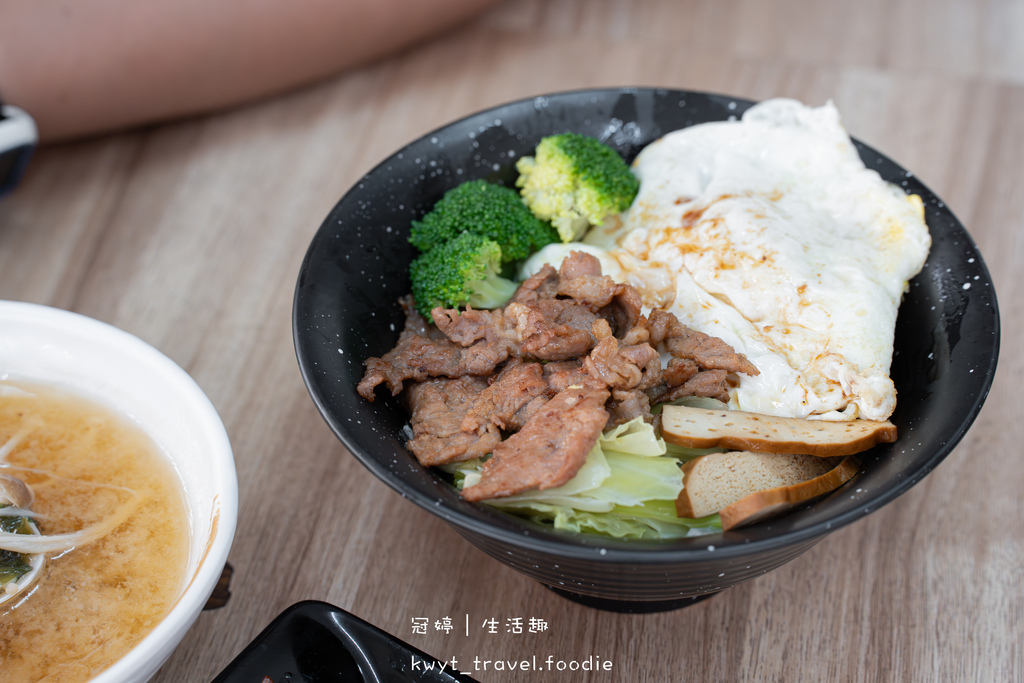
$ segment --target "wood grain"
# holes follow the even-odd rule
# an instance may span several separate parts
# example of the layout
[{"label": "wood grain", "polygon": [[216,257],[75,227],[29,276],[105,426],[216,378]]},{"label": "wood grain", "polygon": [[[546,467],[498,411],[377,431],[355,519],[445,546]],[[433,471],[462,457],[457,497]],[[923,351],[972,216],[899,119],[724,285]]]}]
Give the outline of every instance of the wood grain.
[{"label": "wood grain", "polygon": [[[1018,392],[1024,381],[1024,302],[1014,291],[1024,282],[1024,3],[1017,0],[814,2],[810,0],[526,0],[510,2],[445,38],[287,96],[199,119],[41,150],[22,188],[0,204],[0,298],[49,304],[97,317],[143,337],[189,370],[224,417],[236,453],[241,501],[231,600],[225,608],[203,613],[155,681],[209,681],[284,607],[308,597],[334,603],[440,658],[523,659],[535,654],[569,660],[595,655],[614,663],[612,674],[478,672],[480,681],[771,681],[1024,681],[1024,469],[1019,464],[1024,429]],[[759,98],[789,95],[813,104],[835,100],[851,133],[910,168],[952,207],[981,248],[1000,295],[1004,347],[992,392],[972,431],[939,468],[897,501],[836,533],[780,569],[680,612],[640,616],[595,612],[566,601],[478,552],[441,521],[402,500],[349,456],[320,419],[299,377],[290,336],[291,297],[303,252],[330,207],[359,176],[407,141],[448,121],[501,102],[562,89],[652,84]],[[491,618],[543,618],[550,628],[544,633],[488,634],[479,625]],[[454,618],[456,633],[412,634],[411,618]]]}]

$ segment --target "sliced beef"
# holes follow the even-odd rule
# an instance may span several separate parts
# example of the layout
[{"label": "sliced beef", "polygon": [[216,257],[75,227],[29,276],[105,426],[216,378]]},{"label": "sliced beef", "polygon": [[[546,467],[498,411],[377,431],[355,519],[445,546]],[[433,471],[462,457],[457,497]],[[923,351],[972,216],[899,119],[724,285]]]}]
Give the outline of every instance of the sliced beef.
[{"label": "sliced beef", "polygon": [[593,255],[583,252],[573,251],[565,258],[558,272],[557,295],[570,298],[576,302],[587,307],[609,322],[617,336],[621,336],[636,325],[641,316],[642,299],[636,289],[632,285],[614,282],[609,276],[602,275],[600,261]]},{"label": "sliced beef", "polygon": [[541,394],[530,401],[517,411],[506,423],[506,430],[509,432],[518,432],[551,398],[545,394]]},{"label": "sliced beef", "polygon": [[367,370],[357,388],[362,397],[373,402],[375,387],[385,382],[394,396],[400,393],[406,380],[422,381],[432,377],[458,378],[466,375],[483,376],[490,374],[510,356],[510,345],[503,340],[478,343],[466,348],[459,347],[447,339],[435,340],[415,334],[407,334],[403,331],[397,346],[380,358],[370,358],[365,361]]},{"label": "sliced beef", "polygon": [[586,275],[568,279],[562,277],[559,282],[557,292],[559,296],[569,297],[578,303],[586,306],[595,312],[610,304],[615,295],[623,285],[616,284],[609,276],[600,276]]},{"label": "sliced beef", "polygon": [[628,336],[633,343],[628,343],[613,336],[608,322],[602,318],[594,323],[593,330],[594,336],[600,340],[588,356],[583,359],[584,370],[592,378],[614,389],[632,389],[637,387],[644,388],[657,385],[661,380],[661,367],[660,354],[646,342],[647,334],[645,329],[641,328],[634,334],[631,330]]},{"label": "sliced beef", "polygon": [[595,343],[590,327],[597,316],[584,307],[572,303],[555,300],[542,300],[531,303],[512,302],[505,308],[505,316],[514,327],[521,342],[520,351],[525,356],[541,360],[563,360],[585,355]]},{"label": "sliced beef", "polygon": [[[571,252],[558,271],[547,265],[522,284],[504,310],[433,310],[434,326],[417,314],[410,297],[402,301],[407,320],[396,347],[379,358],[369,358],[358,392],[372,402],[376,385],[385,384],[396,395],[409,383],[405,397],[412,413],[413,437],[407,445],[423,465],[435,465],[494,454],[484,465],[482,481],[462,493],[469,500],[485,500],[531,489],[557,487],[573,477],[606,425],[618,425],[639,417],[656,425],[650,406],[688,396],[705,396],[727,401],[732,373],[758,374],[756,367],[722,340],[689,328],[670,313],[656,309],[646,319],[637,289],[602,275],[599,259],[583,252]],[[671,357],[663,370],[662,352]]]},{"label": "sliced beef", "polygon": [[513,420],[519,411],[531,401],[545,393],[547,389],[547,383],[544,378],[541,363],[521,363],[510,361],[493,382],[479,394],[462,422],[462,431],[477,431],[489,424],[494,424],[500,429],[509,429],[510,425],[517,425],[516,429],[523,424]]},{"label": "sliced beef", "polygon": [[543,366],[544,376],[548,386],[548,395],[552,396],[572,386],[582,386],[587,380],[588,376],[584,369],[581,360],[570,360],[548,363]]},{"label": "sliced beef", "polygon": [[683,358],[671,358],[663,373],[663,380],[666,390],[679,386],[701,371],[695,360]]},{"label": "sliced beef", "polygon": [[646,326],[648,321],[640,315],[635,325],[619,337],[624,345],[633,345],[650,342],[650,334]]},{"label": "sliced beef", "polygon": [[729,372],[757,375],[759,370],[742,354],[737,352],[723,340],[692,329],[683,324],[671,313],[655,309],[648,318],[648,327],[652,344],[664,343],[666,349],[673,357],[694,360],[701,369],[720,369]]},{"label": "sliced beef", "polygon": [[675,315],[666,311],[658,310],[652,310],[647,321],[647,327],[649,334],[651,343],[655,345],[661,344],[672,334],[677,333],[679,322]]},{"label": "sliced beef", "polygon": [[614,337],[609,336],[601,340],[584,360],[584,368],[589,376],[614,389],[633,389],[640,385],[644,378],[645,372],[659,379],[661,375],[660,354],[648,344],[623,345]]},{"label": "sliced beef", "polygon": [[610,417],[607,426],[609,428],[623,424],[638,417],[649,423],[654,423],[654,417],[651,412],[649,396],[642,391],[635,389],[630,390],[612,389],[610,399],[606,405]]},{"label": "sliced beef", "polygon": [[405,392],[405,399],[411,412],[410,425],[414,436],[406,445],[422,465],[431,466],[477,458],[492,452],[501,440],[500,431],[494,423],[486,422],[471,430],[464,430],[463,424],[468,413],[489,385],[484,378],[467,376],[456,379],[433,379],[411,385]]},{"label": "sliced beef", "polygon": [[637,326],[643,318],[641,313],[642,305],[642,300],[639,293],[633,286],[626,284],[621,287],[608,305],[604,306],[597,314],[609,321],[616,335],[622,337],[629,331]]},{"label": "sliced beef", "polygon": [[659,385],[663,382],[663,371],[660,354],[647,343],[632,345],[623,345],[619,351],[620,356],[640,368],[642,372],[641,382],[635,387],[639,390],[646,390]]},{"label": "sliced beef", "polygon": [[402,372],[393,370],[391,361],[405,352],[400,350],[408,346],[413,338],[418,337],[429,338],[433,335],[443,336],[416,311],[412,295],[400,298],[399,302],[405,314],[405,324],[395,348],[380,358],[369,358],[364,363],[367,369],[357,388],[358,393],[368,401],[374,401],[374,388],[381,383],[386,383],[394,395],[400,392],[405,378]]},{"label": "sliced beef", "polygon": [[495,447],[491,458],[484,463],[481,480],[476,484],[463,490],[462,495],[467,500],[478,501],[507,496],[533,489],[545,489],[560,486],[573,477],[586,460],[587,455],[601,434],[609,417],[604,405],[609,396],[609,390],[591,384],[562,391],[549,401],[517,432]]},{"label": "sliced beef", "polygon": [[464,311],[453,309],[445,309],[438,307],[431,312],[436,327],[449,339],[460,346],[469,346],[479,341],[488,341],[505,340],[511,343],[514,342],[514,331],[509,329],[506,323],[504,313],[501,309],[489,310],[468,309]]},{"label": "sliced beef", "polygon": [[521,284],[514,295],[512,300],[516,302],[527,303],[540,300],[553,299],[556,295],[559,277],[558,272],[551,266],[545,263],[540,270]]},{"label": "sliced beef", "polygon": [[626,332],[636,326],[641,317],[642,300],[638,292],[632,285],[614,282],[609,276],[602,275],[600,261],[591,254],[573,251],[565,258],[558,273],[557,295],[570,298],[576,302],[587,307],[610,324],[616,336],[622,337]]},{"label": "sliced beef", "polygon": [[484,342],[494,346],[503,345],[508,351],[509,356],[535,360],[560,360],[582,356],[592,347],[595,341],[589,329],[598,316],[588,308],[570,300],[550,299],[539,299],[531,302],[512,302],[503,310],[490,311],[470,309],[466,311],[435,309],[433,315],[436,325],[454,344],[470,348]]},{"label": "sliced beef", "polygon": [[672,357],[664,370],[662,383],[645,389],[652,403],[668,403],[684,397],[695,396],[707,397],[728,402],[729,382],[729,372],[723,369],[703,368],[693,358],[678,358]]},{"label": "sliced beef", "polygon": [[648,392],[652,402],[657,403],[667,403],[684,397],[695,396],[712,398],[725,402],[729,401],[729,389],[728,372],[720,369],[699,370],[679,385],[672,387],[662,386]]},{"label": "sliced beef", "polygon": [[403,332],[407,332],[410,334],[418,334],[422,336],[428,337],[437,332],[423,316],[417,312],[412,294],[399,298],[399,303],[402,308],[405,315],[404,328]]},{"label": "sliced beef", "polygon": [[393,367],[393,362],[403,355],[414,338],[425,338],[428,334],[429,326],[425,319],[416,312],[411,296],[400,298],[399,303],[403,307],[406,317],[404,327],[394,348],[380,358],[372,357],[363,362],[367,369],[357,388],[358,393],[367,400],[372,402],[375,397],[375,387],[382,383],[386,383],[393,395],[397,395],[402,389],[407,374]]},{"label": "sliced beef", "polygon": [[602,274],[602,268],[598,258],[586,252],[578,251],[571,251],[563,260],[558,270],[558,276],[560,280],[570,280],[582,277],[600,277]]},{"label": "sliced beef", "polygon": [[525,305],[531,310],[542,316],[552,324],[564,325],[581,330],[590,331],[596,321],[600,319],[598,315],[587,307],[569,299],[548,299],[530,303]]}]

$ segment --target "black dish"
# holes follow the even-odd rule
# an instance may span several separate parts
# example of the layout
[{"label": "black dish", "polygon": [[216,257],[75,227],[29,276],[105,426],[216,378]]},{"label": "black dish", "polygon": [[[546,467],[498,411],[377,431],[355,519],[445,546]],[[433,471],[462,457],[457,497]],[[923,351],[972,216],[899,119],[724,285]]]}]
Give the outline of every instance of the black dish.
[{"label": "black dish", "polygon": [[866,452],[861,473],[838,491],[790,515],[735,531],[668,542],[637,542],[558,532],[478,504],[467,503],[440,475],[419,465],[404,446],[407,416],[397,401],[381,394],[371,405],[354,390],[363,373],[363,359],[392,349],[404,321],[396,300],[410,290],[406,269],[415,252],[407,241],[410,220],[420,217],[447,190],[465,180],[480,178],[513,186],[516,173],[513,163],[547,134],[570,131],[596,136],[612,144],[630,162],[644,146],[664,134],[689,125],[740,116],[753,102],[719,95],[660,89],[629,88],[562,93],[510,103],[464,118],[412,142],[368,173],[335,205],[309,247],[296,286],[292,329],[299,365],[313,401],[340,440],[377,477],[421,507],[441,517],[475,545],[497,559],[565,595],[599,608],[642,612],[676,608],[769,571],[798,556],[829,533],[889,503],[927,475],[951,452],[975,419],[991,386],[999,349],[999,318],[993,284],[976,246],[949,208],[912,174],[866,145],[856,143],[864,162],[884,178],[923,198],[933,242],[930,258],[906,294],[898,319],[892,375],[900,397],[893,419],[901,434],[897,442]]},{"label": "black dish", "polygon": [[475,679],[441,668],[441,662],[342,609],[320,601],[305,601],[293,605],[283,612],[262,632],[214,679],[213,683],[257,683],[268,678],[275,683],[293,681],[333,683],[474,683]]}]

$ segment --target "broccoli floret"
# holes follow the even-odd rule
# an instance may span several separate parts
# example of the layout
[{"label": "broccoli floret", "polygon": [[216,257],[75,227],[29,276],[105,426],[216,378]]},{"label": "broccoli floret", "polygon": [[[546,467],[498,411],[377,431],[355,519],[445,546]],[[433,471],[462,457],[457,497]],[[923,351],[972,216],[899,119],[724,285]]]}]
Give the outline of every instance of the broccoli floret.
[{"label": "broccoli floret", "polygon": [[632,203],[639,188],[639,182],[621,156],[613,149],[595,138],[573,133],[564,133],[543,138],[537,146],[534,157],[524,156],[515,164],[520,175],[516,182],[527,205],[538,218],[552,223],[557,229],[563,242],[576,241],[593,225],[601,225],[608,216],[626,210]]},{"label": "broccoli floret", "polygon": [[497,308],[503,306],[512,296],[518,287],[516,283],[500,276],[499,271],[502,259],[502,250],[498,243],[488,238],[465,231],[453,240],[437,246],[416,258],[410,266],[412,292],[418,311],[432,322],[431,310],[435,307],[458,308],[468,303],[475,308]]},{"label": "broccoli floret", "polygon": [[500,246],[502,263],[522,260],[534,251],[548,244],[558,241],[558,236],[550,225],[537,219],[526,206],[519,194],[513,189],[480,180],[474,180],[463,183],[448,191],[420,221],[413,221],[409,241],[422,252],[427,252],[454,239],[465,231],[491,239]]}]

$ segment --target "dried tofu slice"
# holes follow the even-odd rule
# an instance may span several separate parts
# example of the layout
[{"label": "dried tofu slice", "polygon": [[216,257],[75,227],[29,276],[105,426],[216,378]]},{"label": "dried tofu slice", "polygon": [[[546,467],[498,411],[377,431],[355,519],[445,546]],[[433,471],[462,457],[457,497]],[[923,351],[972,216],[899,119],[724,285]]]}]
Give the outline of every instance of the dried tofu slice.
[{"label": "dried tofu slice", "polygon": [[889,421],[858,420],[839,422],[780,417],[734,410],[722,410],[666,405],[662,413],[662,435],[665,440],[682,447],[695,448],[722,448],[775,453],[797,453],[822,457],[845,456],[861,452],[880,443],[890,443],[896,440],[896,427]]},{"label": "dried tofu slice", "polygon": [[676,501],[677,515],[686,518],[697,518],[716,513],[754,493],[793,486],[824,475],[837,466],[841,458],[823,458],[809,455],[765,453],[745,451],[729,451],[701,456],[687,463],[683,468],[683,489]]},{"label": "dried tofu slice", "polygon": [[756,522],[787,512],[798,505],[819,497],[834,490],[852,478],[859,470],[860,464],[855,456],[846,456],[836,467],[817,477],[797,484],[755,492],[724,508],[719,511],[723,531]]}]

